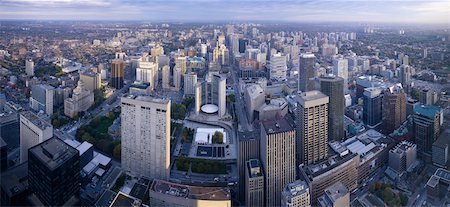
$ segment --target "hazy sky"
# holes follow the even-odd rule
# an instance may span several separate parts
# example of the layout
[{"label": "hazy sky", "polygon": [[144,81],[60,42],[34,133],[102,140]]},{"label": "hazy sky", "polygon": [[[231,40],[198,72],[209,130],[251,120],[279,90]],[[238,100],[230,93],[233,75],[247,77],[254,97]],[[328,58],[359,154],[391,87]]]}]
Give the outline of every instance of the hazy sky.
[{"label": "hazy sky", "polygon": [[449,23],[450,0],[317,0],[274,0],[270,1],[264,0],[196,0],[192,1],[180,0],[0,0],[0,19],[28,19],[51,20],[119,20],[190,21],[253,21],[257,20],[264,21],[295,21],[299,22],[314,21],[390,22],[433,23]]}]

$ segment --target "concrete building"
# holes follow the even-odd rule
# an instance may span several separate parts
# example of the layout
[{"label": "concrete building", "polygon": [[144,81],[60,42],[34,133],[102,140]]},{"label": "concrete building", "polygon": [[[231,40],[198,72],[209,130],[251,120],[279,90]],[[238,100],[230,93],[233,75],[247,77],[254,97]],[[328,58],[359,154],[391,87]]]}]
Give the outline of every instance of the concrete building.
[{"label": "concrete building", "polygon": [[286,185],[286,186],[281,193],[282,197],[281,206],[286,207],[309,207],[311,206],[310,199],[310,193],[309,188],[306,182],[302,180],[298,180],[294,182]]},{"label": "concrete building", "polygon": [[4,97],[0,99],[0,137],[5,141],[8,146],[8,149],[14,149],[18,147],[19,147],[20,135],[19,137],[20,132],[19,115],[13,108],[11,104],[7,103],[6,102],[6,98],[3,93],[2,95],[0,92],[0,97]]},{"label": "concrete building", "polygon": [[182,56],[175,58],[175,63],[176,67],[178,67],[180,71],[180,74],[185,74],[187,70],[187,57],[183,56]]},{"label": "concrete building", "polygon": [[415,69],[412,67],[408,65],[403,65],[398,69],[400,69],[399,74],[400,83],[401,83],[403,87],[405,87],[407,92],[411,91],[410,90],[411,85],[412,81],[411,76],[415,74]]},{"label": "concrete building", "polygon": [[151,178],[168,180],[170,171],[169,167],[170,163],[170,100],[166,100],[154,98],[147,96],[136,96],[131,95],[121,98],[121,127],[122,167],[127,171]]},{"label": "concrete building", "polygon": [[136,69],[136,81],[139,81],[145,83],[149,83],[150,85],[150,89],[153,91],[156,86],[158,81],[157,77],[158,71],[158,64],[153,62],[147,61],[146,62],[145,58],[138,61],[138,66]]},{"label": "concrete building", "polygon": [[79,112],[83,112],[88,110],[94,103],[94,93],[86,88],[85,83],[81,80],[80,79],[77,86],[73,91],[72,97],[65,100],[64,103],[64,111],[65,115],[72,118],[76,116]]},{"label": "concrete building", "polygon": [[315,54],[311,54],[307,53],[309,54],[302,54],[300,55],[299,64],[299,70],[298,77],[299,75],[298,85],[298,89],[303,92],[309,91],[311,90],[315,90],[315,85],[314,81],[315,75],[314,67],[316,59],[317,58],[313,55]]},{"label": "concrete building", "polygon": [[34,76],[34,63],[32,59],[26,59],[25,62],[25,71],[27,76]]},{"label": "concrete building", "polygon": [[194,96],[195,94],[195,89],[197,82],[197,74],[194,72],[189,72],[184,75],[184,94],[188,96]]},{"label": "concrete building", "polygon": [[115,59],[112,61],[111,68],[111,81],[110,83],[111,87],[116,88],[114,89],[119,89],[123,88],[124,84],[124,74],[125,64],[124,60],[120,59]]},{"label": "concrete building", "polygon": [[53,112],[54,92],[54,87],[44,84],[36,84],[38,85],[33,85],[31,89],[30,106],[33,110],[38,111],[43,111],[50,116]]},{"label": "concrete building", "polygon": [[441,167],[446,168],[450,166],[449,159],[449,153],[450,137],[450,132],[447,128],[447,130],[443,132],[433,144],[432,147],[432,161],[434,165]]},{"label": "concrete building", "polygon": [[[195,96],[195,110],[197,114],[199,114],[202,106],[209,105],[215,105],[217,108],[217,112],[220,117],[224,116],[226,112],[226,78],[219,75],[220,74],[215,74],[209,73],[204,81],[197,83],[196,87]],[[206,113],[211,113],[207,112],[203,111]]]},{"label": "concrete building", "polygon": [[316,164],[307,166],[302,164],[299,168],[299,178],[307,182],[310,189],[311,200],[314,207],[320,205],[317,201],[318,198],[324,195],[326,189],[331,186],[337,182],[341,182],[350,192],[357,188],[358,184],[358,171],[359,157],[355,154],[349,153],[343,156],[335,155],[328,158],[328,159]]},{"label": "concrete building", "polygon": [[415,162],[417,154],[417,149],[416,144],[407,141],[403,141],[398,144],[394,148],[389,151],[389,167],[390,167],[394,170],[400,175],[401,175],[410,168],[413,163]]},{"label": "concrete building", "polygon": [[182,68],[177,65],[175,65],[175,67],[173,69],[173,85],[175,90],[178,91],[179,91],[181,87],[182,73]]},{"label": "concrete building", "polygon": [[382,102],[382,116],[383,128],[387,133],[391,133],[396,129],[400,127],[402,123],[406,120],[406,95],[403,89],[400,84],[392,86],[385,90],[383,95]]},{"label": "concrete building", "polygon": [[344,79],[343,85],[344,89],[345,90],[343,91],[347,93],[348,89],[347,90],[348,76],[348,60],[341,57],[337,57],[333,59],[333,74]]},{"label": "concrete building", "polygon": [[257,137],[253,132],[249,132],[245,133],[243,132],[239,132],[238,137],[239,137],[238,148],[239,150],[237,159],[239,172],[239,199],[241,202],[245,202],[245,192],[247,192],[245,184],[246,168],[246,164],[248,160],[253,159],[260,159],[260,140],[259,133]]},{"label": "concrete building", "polygon": [[164,65],[162,68],[162,88],[165,89],[169,89],[170,87],[170,67],[168,65]]},{"label": "concrete building", "polygon": [[264,206],[265,197],[264,196],[264,176],[262,166],[259,160],[257,159],[251,159],[246,162],[245,171],[245,202],[246,206]]},{"label": "concrete building", "polygon": [[91,71],[86,71],[80,74],[80,79],[83,83],[84,82],[86,89],[87,89],[93,92],[101,88],[101,75],[102,74]]},{"label": "concrete building", "polygon": [[268,120],[274,120],[279,119],[285,116],[288,112],[288,103],[286,99],[284,98],[278,98],[274,99],[266,99],[265,103],[258,108],[254,114],[254,119],[261,120],[259,121]]},{"label": "concrete building", "polygon": [[29,149],[28,171],[29,185],[30,190],[34,193],[41,203],[46,206],[68,206],[73,205],[73,200],[77,200],[79,198],[80,188],[80,178],[79,151],[58,138],[51,138]]},{"label": "concrete building", "polygon": [[345,102],[344,91],[343,86],[344,88],[344,79],[340,77],[336,76],[327,76],[319,78],[320,84],[321,92],[329,97],[328,124],[328,141],[334,140],[339,141],[345,138],[344,121],[344,111],[345,107],[344,102]]},{"label": "concrete building", "polygon": [[419,92],[419,102],[425,105],[431,105],[435,104],[438,100],[438,96],[436,92],[428,89],[424,89]]},{"label": "concrete building", "polygon": [[273,81],[285,81],[287,76],[286,75],[287,73],[286,56],[281,54],[282,53],[278,53],[271,56],[270,60],[269,71],[269,79]]},{"label": "concrete building", "polygon": [[438,137],[440,133],[440,113],[441,109],[436,106],[428,105],[426,106],[422,105],[414,109],[415,112],[413,120],[414,124],[415,141],[417,145],[417,151],[420,156],[430,156],[432,152],[432,145]]},{"label": "concrete building", "polygon": [[150,206],[158,206],[167,207],[171,206],[190,207],[207,207],[211,206],[218,207],[231,207],[231,194],[229,188],[215,187],[209,187],[191,186],[173,183],[156,179],[152,183],[149,190],[150,200]]},{"label": "concrete building", "polygon": [[350,205],[350,194],[348,190],[345,185],[340,182],[336,182],[336,183],[329,187],[325,189],[325,194],[318,199],[320,206],[325,207],[349,207]]},{"label": "concrete building", "polygon": [[23,162],[25,163],[20,164],[1,173],[1,178],[0,178],[2,182],[0,182],[1,188],[1,195],[0,204],[3,206],[28,206],[30,205],[26,198],[29,194],[28,168],[28,162]]},{"label": "concrete building", "polygon": [[265,192],[265,205],[270,206],[275,206],[280,205],[281,199],[281,193],[284,187],[295,180],[296,167],[295,156],[295,129],[293,125],[293,120],[287,120],[286,116],[285,118],[277,120],[265,121],[261,122],[261,140],[260,144],[261,160],[264,171],[265,180],[264,184]]},{"label": "concrete building", "polygon": [[373,128],[381,124],[382,118],[382,98],[381,89],[379,88],[366,88],[364,92],[363,101],[363,121],[368,127]]},{"label": "concrete building", "polygon": [[296,117],[297,121],[296,138],[296,156],[298,164],[302,163],[306,165],[313,164],[326,158],[328,153],[327,141],[328,139],[328,111],[329,97],[317,90],[304,92],[296,96],[297,104],[297,108]]},{"label": "concrete building", "polygon": [[53,126],[49,123],[36,115],[32,112],[28,111],[25,111],[20,114],[20,162],[22,163],[28,160],[28,149],[46,140],[51,138],[53,135]]},{"label": "concrete building", "polygon": [[421,105],[418,101],[414,99],[408,98],[406,104],[406,117],[409,117],[410,115],[414,115],[414,109],[415,107],[419,107]]},{"label": "concrete building", "polygon": [[150,86],[150,83],[146,83],[135,81],[129,88],[129,93],[132,95],[136,95],[136,96],[140,95],[144,96],[149,95],[151,94],[152,90]]},{"label": "concrete building", "polygon": [[254,120],[254,115],[256,110],[264,104],[265,100],[265,93],[263,89],[260,85],[256,84],[250,84],[245,88],[244,93],[244,99],[245,101],[248,120],[251,122]]}]

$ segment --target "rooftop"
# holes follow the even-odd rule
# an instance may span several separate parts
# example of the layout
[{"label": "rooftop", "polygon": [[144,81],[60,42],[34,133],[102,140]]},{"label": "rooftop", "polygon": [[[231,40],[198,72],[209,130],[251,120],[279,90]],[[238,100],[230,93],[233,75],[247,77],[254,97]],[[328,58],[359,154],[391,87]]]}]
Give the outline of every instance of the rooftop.
[{"label": "rooftop", "polygon": [[141,200],[133,197],[122,192],[119,192],[114,199],[111,204],[110,207],[135,207],[144,206]]},{"label": "rooftop", "polygon": [[258,159],[251,159],[246,162],[249,174],[248,176],[251,178],[258,177],[262,176],[262,166]]},{"label": "rooftop", "polygon": [[304,193],[309,190],[308,186],[306,182],[302,180],[297,180],[293,182],[286,185],[282,192],[282,193],[284,196],[293,197],[300,195]]},{"label": "rooftop", "polygon": [[52,125],[46,121],[39,117],[34,113],[30,111],[25,111],[20,114],[22,116],[32,123],[37,127],[41,129],[41,130],[45,130],[48,127],[52,127]]},{"label": "rooftop", "polygon": [[1,174],[1,185],[2,191],[4,191],[10,197],[20,193],[28,189],[28,162],[25,162],[15,167],[9,169]]},{"label": "rooftop", "polygon": [[317,90],[312,90],[314,91],[302,92],[301,94],[297,94],[296,99],[298,103],[304,107],[306,107],[306,108],[318,105],[325,103],[329,103],[329,97]]},{"label": "rooftop", "polygon": [[261,122],[262,126],[267,134],[273,134],[290,131],[294,130],[295,128],[293,121],[288,121],[286,117],[284,117],[284,118],[276,120],[271,120],[263,121]]},{"label": "rooftop", "polygon": [[191,186],[173,183],[165,181],[159,180],[154,180],[150,190],[154,192],[169,195],[175,197],[179,197],[188,199],[201,200],[231,200],[231,194],[228,188],[218,187],[209,187]]},{"label": "rooftop", "polygon": [[441,110],[441,108],[437,106],[431,105],[420,105],[422,106],[414,107],[414,112],[417,114],[425,116],[430,119],[434,119],[437,113],[439,113]]},{"label": "rooftop", "polygon": [[321,197],[318,199],[322,206],[333,206],[333,202],[334,204],[336,201],[349,194],[349,192],[347,188],[341,182],[337,182],[325,189],[325,195]]},{"label": "rooftop", "polygon": [[390,152],[398,154],[403,154],[404,152],[410,150],[408,149],[416,148],[416,145],[410,142],[406,141],[402,141],[393,148],[390,151]]},{"label": "rooftop", "polygon": [[52,171],[69,159],[74,156],[78,156],[79,152],[77,150],[58,138],[51,138],[29,149],[29,153],[35,156]]}]

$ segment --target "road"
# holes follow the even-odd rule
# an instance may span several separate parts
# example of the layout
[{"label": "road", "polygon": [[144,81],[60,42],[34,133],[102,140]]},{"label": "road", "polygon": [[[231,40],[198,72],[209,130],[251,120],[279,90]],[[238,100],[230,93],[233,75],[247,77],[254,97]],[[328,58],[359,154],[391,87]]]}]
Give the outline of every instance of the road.
[{"label": "road", "polygon": [[239,70],[234,66],[232,66],[231,71],[230,69],[233,80],[233,88],[235,92],[235,101],[236,99],[235,105],[236,115],[238,116],[239,126],[241,127],[239,131],[253,131],[253,127],[249,122],[246,114],[247,114],[243,106],[245,106],[244,100],[240,90],[239,83],[239,78],[237,73],[236,70]]}]

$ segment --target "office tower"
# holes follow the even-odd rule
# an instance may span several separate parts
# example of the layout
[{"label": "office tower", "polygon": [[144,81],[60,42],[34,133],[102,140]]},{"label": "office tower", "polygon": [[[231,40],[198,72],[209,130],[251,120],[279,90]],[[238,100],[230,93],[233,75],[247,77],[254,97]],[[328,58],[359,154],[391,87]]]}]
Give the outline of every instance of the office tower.
[{"label": "office tower", "polygon": [[432,147],[432,160],[433,164],[439,167],[446,168],[447,168],[448,164],[448,161],[450,157],[449,153],[450,153],[449,147],[450,145],[450,131],[448,130],[447,130],[443,132],[433,144]]},{"label": "office tower", "polygon": [[162,88],[165,89],[169,89],[170,87],[170,67],[168,65],[164,65],[162,68]]},{"label": "office tower", "polygon": [[404,65],[400,66],[399,76],[400,82],[405,89],[409,92],[411,86],[411,82],[412,82],[411,76],[415,74],[415,69],[412,67],[408,65]]},{"label": "office tower", "polygon": [[332,76],[325,76],[320,78],[321,92],[329,97],[328,124],[328,140],[330,141],[334,140],[339,141],[345,138],[344,121],[344,110],[345,106],[344,103],[345,101],[343,85],[344,85],[344,79],[340,77]]},{"label": "office tower", "polygon": [[0,137],[0,171],[5,171],[8,167],[8,151],[7,153],[8,146],[6,142]]},{"label": "office tower", "polygon": [[423,106],[415,107],[414,112],[415,112],[413,120],[414,120],[414,127],[415,141],[417,145],[417,150],[419,155],[423,156],[427,156],[431,155],[432,149],[432,145],[438,137],[440,132],[440,111],[441,111],[440,107],[429,105],[425,105],[427,106],[421,105]]},{"label": "office tower", "polygon": [[265,93],[263,89],[260,85],[256,84],[252,84],[248,86],[247,86],[244,91],[244,98],[246,106],[248,120],[251,122],[254,120],[254,115],[255,111],[261,107],[264,104],[265,100]]},{"label": "office tower", "polygon": [[245,184],[246,170],[246,162],[251,159],[258,159],[259,161],[260,155],[260,139],[259,135],[260,134],[256,135],[252,132],[238,132],[239,141],[238,144],[238,148],[239,150],[237,159],[239,172],[239,200],[244,203],[245,199],[245,192],[247,192]]},{"label": "office tower", "polygon": [[33,110],[38,111],[43,111],[50,116],[53,112],[54,92],[54,87],[51,86],[46,84],[36,84],[38,85],[33,85],[31,89],[30,106]]},{"label": "office tower", "polygon": [[94,72],[90,71],[86,71],[80,74],[80,79],[84,84],[87,90],[88,89],[90,91],[95,92],[93,91],[97,90],[101,88],[101,74],[99,73]]},{"label": "office tower", "polygon": [[333,74],[344,79],[343,88],[344,86],[344,92],[347,93],[348,89],[347,90],[348,76],[348,60],[341,57],[339,57],[334,59],[333,60]]},{"label": "office tower", "polygon": [[[6,101],[6,96],[5,98],[4,94],[0,93],[0,114],[4,114],[0,117],[0,136],[7,144],[10,149],[14,149],[18,147],[19,147],[20,135],[19,137],[20,132],[19,123],[19,114],[8,104],[3,104],[1,100]],[[4,99],[1,98],[3,97]]]},{"label": "office tower", "polygon": [[121,98],[121,117],[122,165],[124,169],[133,173],[151,178],[165,180],[169,178],[170,152],[170,100],[159,99],[147,96],[131,96]]},{"label": "office tower", "polygon": [[25,67],[26,75],[29,76],[34,76],[34,63],[32,59],[26,59],[25,62]]},{"label": "office tower", "polygon": [[72,97],[71,98],[67,98],[64,102],[64,114],[69,117],[73,118],[78,115],[79,112],[83,112],[88,110],[94,103],[94,93],[86,88],[85,83],[81,80],[79,80],[77,86],[73,91]]},{"label": "office tower", "polygon": [[25,111],[20,114],[20,162],[22,163],[28,160],[28,149],[52,137],[53,135],[53,126],[32,112],[28,111]]},{"label": "office tower", "polygon": [[180,90],[181,84],[182,72],[182,68],[178,67],[178,65],[175,65],[174,69],[173,67],[173,84],[176,91]]},{"label": "office tower", "polygon": [[120,59],[115,59],[112,61],[111,70],[111,86],[116,89],[120,89],[123,88],[124,84],[124,70],[125,64],[124,60]]},{"label": "office tower", "polygon": [[187,58],[184,56],[180,56],[175,59],[175,63],[176,67],[178,67],[179,68],[181,72],[179,73],[184,74],[185,74],[187,69]]},{"label": "office tower", "polygon": [[283,189],[282,193],[282,197],[281,206],[286,207],[307,207],[311,206],[310,200],[310,196],[309,187],[305,181],[301,180],[300,180],[295,181],[295,182],[287,184],[285,188]]},{"label": "office tower", "polygon": [[286,61],[286,56],[281,54],[282,53],[278,53],[271,56],[273,57],[270,58],[269,73],[270,80],[275,81],[285,81],[286,79],[287,68]]},{"label": "office tower", "polygon": [[295,129],[293,125],[293,121],[286,118],[261,122],[261,141],[260,143],[261,161],[264,171],[265,180],[264,184],[265,194],[265,206],[276,206],[280,205],[281,199],[281,193],[284,187],[295,180],[296,167],[295,154],[296,149],[295,148]]},{"label": "office tower", "polygon": [[150,85],[151,90],[153,91],[156,86],[158,81],[157,77],[158,69],[158,64],[151,62],[143,60],[139,60],[141,61],[138,61],[138,66],[136,69],[136,81],[139,81],[145,83],[149,83]]},{"label": "office tower", "polygon": [[409,56],[408,55],[404,55],[402,59],[402,64],[405,65],[409,65]]},{"label": "office tower", "polygon": [[245,171],[245,187],[246,191],[245,196],[245,202],[246,206],[264,206],[264,199],[265,201],[264,192],[264,176],[262,166],[259,160],[257,159],[251,159],[246,162]]},{"label": "office tower", "polygon": [[408,141],[402,141],[389,151],[389,156],[388,163],[390,168],[397,172],[399,176],[400,176],[409,169],[416,160],[417,151],[417,147],[416,144],[414,144]]},{"label": "office tower", "polygon": [[372,87],[373,88],[367,88],[364,90],[363,97],[363,121],[368,127],[373,128],[377,126],[381,123],[382,117],[382,98],[381,89]]},{"label": "office tower", "polygon": [[195,98],[195,108],[196,114],[199,114],[202,106],[209,104],[213,104],[213,105],[217,106],[217,112],[220,117],[224,116],[226,111],[226,78],[216,74],[209,73],[204,81],[197,83],[196,87]]},{"label": "office tower", "polygon": [[428,89],[424,89],[419,92],[419,102],[425,105],[432,105],[436,103],[438,99],[437,93],[434,91]]},{"label": "office tower", "polygon": [[195,89],[197,82],[197,74],[194,72],[188,72],[190,73],[186,73],[184,77],[184,94],[190,96],[194,96],[195,94]]},{"label": "office tower", "polygon": [[207,53],[207,45],[205,44],[201,44],[201,55],[202,57],[206,57]]},{"label": "office tower", "polygon": [[342,183],[340,182],[336,182],[331,186],[325,189],[325,192],[323,196],[318,199],[319,203],[321,207],[339,207],[350,206],[350,193],[346,186]]},{"label": "office tower", "polygon": [[298,77],[299,75],[298,85],[298,89],[303,92],[309,91],[315,89],[314,85],[314,81],[315,73],[314,68],[315,62],[315,58],[314,54],[302,54],[300,55],[299,64],[299,72]]},{"label": "office tower", "polygon": [[246,39],[239,39],[239,53],[245,53],[245,51],[249,41]]},{"label": "office tower", "polygon": [[390,87],[385,90],[383,95],[382,102],[382,118],[384,127],[383,128],[386,132],[390,133],[401,126],[401,125],[406,119],[406,95],[403,90],[400,83],[399,85],[395,85]]},{"label": "office tower", "polygon": [[420,106],[420,104],[417,100],[409,98],[408,99],[406,103],[406,117],[409,117],[410,115],[414,115],[414,108]]},{"label": "office tower", "polygon": [[297,108],[296,117],[297,121],[296,138],[297,142],[296,147],[297,154],[296,155],[298,163],[302,163],[306,165],[313,164],[326,158],[328,149],[327,143],[328,137],[328,113],[329,97],[319,91],[315,90],[313,91],[304,92],[296,96],[297,104]]},{"label": "office tower", "polygon": [[52,206],[73,205],[72,201],[78,199],[80,190],[80,166],[79,151],[64,142],[58,138],[51,138],[29,149],[28,158],[28,169],[29,187],[43,205],[48,206]]},{"label": "office tower", "polygon": [[226,66],[230,64],[229,51],[226,47],[225,45],[221,45],[219,52],[220,51],[219,55],[220,61],[220,63],[221,65]]}]

